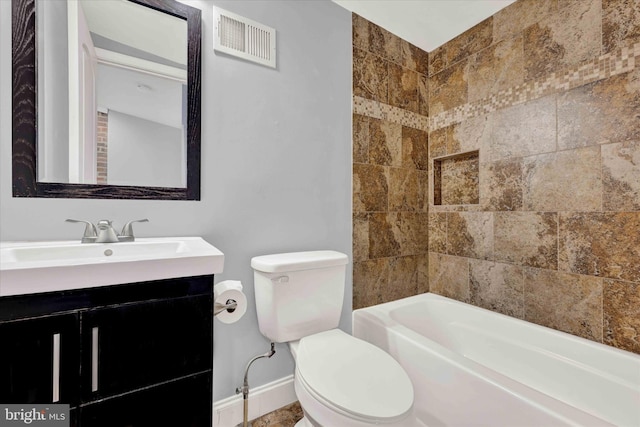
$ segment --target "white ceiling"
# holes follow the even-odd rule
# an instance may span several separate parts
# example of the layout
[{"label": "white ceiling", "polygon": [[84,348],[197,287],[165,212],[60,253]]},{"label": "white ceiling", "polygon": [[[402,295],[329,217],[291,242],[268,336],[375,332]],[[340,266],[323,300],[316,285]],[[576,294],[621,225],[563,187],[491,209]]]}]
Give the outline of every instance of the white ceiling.
[{"label": "white ceiling", "polygon": [[384,28],[394,34],[422,49],[429,52],[499,11],[516,0],[332,0],[337,4]]},{"label": "white ceiling", "polygon": [[187,24],[186,20],[135,3],[120,1],[106,1],[82,0],[81,5],[90,31],[111,40],[154,55],[178,64],[187,65]]}]

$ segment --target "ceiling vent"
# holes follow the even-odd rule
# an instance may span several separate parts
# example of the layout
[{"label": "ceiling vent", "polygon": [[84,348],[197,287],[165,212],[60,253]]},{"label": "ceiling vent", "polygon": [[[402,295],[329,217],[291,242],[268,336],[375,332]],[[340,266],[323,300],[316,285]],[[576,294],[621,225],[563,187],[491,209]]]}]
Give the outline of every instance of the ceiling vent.
[{"label": "ceiling vent", "polygon": [[214,12],[215,31],[214,32],[214,50],[222,52],[271,67],[276,69],[276,31],[272,28],[219,8],[215,7]]}]

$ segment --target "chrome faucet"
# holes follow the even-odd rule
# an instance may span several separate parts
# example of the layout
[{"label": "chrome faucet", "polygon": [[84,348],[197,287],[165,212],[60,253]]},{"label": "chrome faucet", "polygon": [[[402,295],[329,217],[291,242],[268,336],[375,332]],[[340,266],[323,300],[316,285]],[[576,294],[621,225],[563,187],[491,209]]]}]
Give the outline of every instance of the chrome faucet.
[{"label": "chrome faucet", "polygon": [[135,222],[148,222],[148,219],[135,220],[127,222],[123,228],[120,234],[116,233],[112,225],[112,221],[108,220],[99,220],[95,226],[90,221],[67,219],[66,222],[79,223],[83,223],[86,225],[83,237],[82,236],[81,243],[106,243],[129,242],[135,241],[132,224]]},{"label": "chrome faucet", "polygon": [[101,220],[97,222],[96,226],[98,233],[95,243],[114,243],[119,242],[118,236],[112,226],[112,221],[108,220]]}]

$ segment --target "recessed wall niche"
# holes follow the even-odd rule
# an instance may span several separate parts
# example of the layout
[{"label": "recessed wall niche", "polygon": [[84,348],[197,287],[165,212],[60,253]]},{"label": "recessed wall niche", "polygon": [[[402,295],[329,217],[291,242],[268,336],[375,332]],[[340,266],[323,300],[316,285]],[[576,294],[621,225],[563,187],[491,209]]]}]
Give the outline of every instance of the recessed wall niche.
[{"label": "recessed wall niche", "polygon": [[434,205],[460,205],[479,204],[479,150],[469,152],[461,153],[434,159]]}]

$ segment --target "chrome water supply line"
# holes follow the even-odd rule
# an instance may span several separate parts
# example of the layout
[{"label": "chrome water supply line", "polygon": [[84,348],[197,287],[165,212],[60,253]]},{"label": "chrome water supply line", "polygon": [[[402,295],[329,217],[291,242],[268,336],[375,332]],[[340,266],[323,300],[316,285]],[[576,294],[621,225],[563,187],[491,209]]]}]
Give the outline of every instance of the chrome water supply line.
[{"label": "chrome water supply line", "polygon": [[243,427],[248,427],[248,403],[249,391],[248,376],[249,370],[253,362],[261,358],[270,358],[276,353],[275,348],[275,344],[272,342],[270,345],[270,351],[264,354],[256,356],[249,361],[245,369],[243,385],[242,387],[236,387],[236,394],[243,393]]}]

